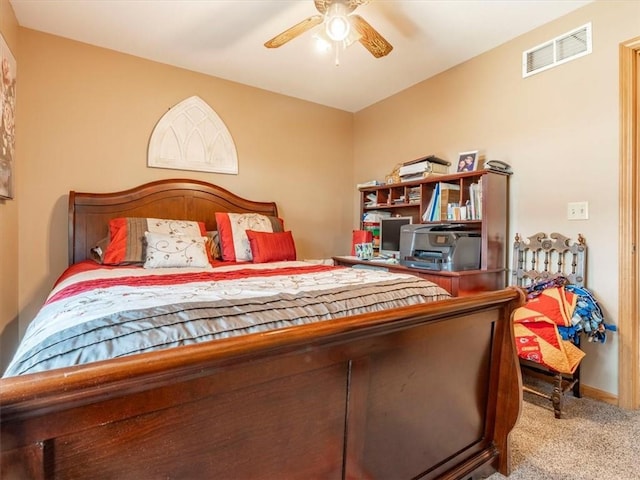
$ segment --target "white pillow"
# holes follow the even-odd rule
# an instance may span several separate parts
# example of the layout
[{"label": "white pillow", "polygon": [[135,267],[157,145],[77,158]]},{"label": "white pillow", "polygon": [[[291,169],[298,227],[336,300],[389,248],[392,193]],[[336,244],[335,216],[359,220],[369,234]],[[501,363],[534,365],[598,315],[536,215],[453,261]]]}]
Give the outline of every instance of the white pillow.
[{"label": "white pillow", "polygon": [[210,266],[205,246],[208,237],[183,235],[178,235],[150,232],[145,232],[146,246],[146,255],[144,268],[187,267],[206,267]]}]

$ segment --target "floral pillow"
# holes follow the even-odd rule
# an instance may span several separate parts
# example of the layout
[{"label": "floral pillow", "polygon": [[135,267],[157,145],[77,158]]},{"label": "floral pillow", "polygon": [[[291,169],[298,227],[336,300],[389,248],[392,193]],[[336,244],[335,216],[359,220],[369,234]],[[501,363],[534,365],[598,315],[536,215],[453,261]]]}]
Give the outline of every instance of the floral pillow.
[{"label": "floral pillow", "polygon": [[206,229],[203,222],[176,220],[150,218],[122,217],[113,219],[109,222],[110,241],[102,257],[102,263],[108,265],[144,264],[146,257],[145,250],[146,246],[145,232],[160,233],[177,235],[200,236],[206,236]]},{"label": "floral pillow", "polygon": [[281,232],[284,230],[282,220],[276,217],[263,215],[256,213],[246,213],[242,214],[234,213],[216,212],[216,222],[219,235],[222,258],[225,261],[252,261],[252,256],[251,249],[246,232],[248,230],[264,232]]},{"label": "floral pillow", "polygon": [[146,256],[143,268],[191,267],[206,267],[210,266],[209,259],[206,249],[207,237],[199,236],[178,235],[148,232],[145,232],[146,246]]}]

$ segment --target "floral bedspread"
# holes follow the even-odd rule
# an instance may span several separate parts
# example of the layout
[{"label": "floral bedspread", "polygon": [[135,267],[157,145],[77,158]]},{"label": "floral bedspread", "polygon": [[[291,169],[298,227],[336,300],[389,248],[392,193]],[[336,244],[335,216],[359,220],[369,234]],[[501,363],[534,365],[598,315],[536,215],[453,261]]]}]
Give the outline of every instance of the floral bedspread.
[{"label": "floral bedspread", "polygon": [[321,265],[304,262],[278,262],[270,264],[237,264],[206,269],[180,268],[147,269],[139,268],[107,268],[80,264],[64,274],[50,294],[46,303],[28,328],[26,334],[4,376],[11,376],[42,371],[223,338],[350,316],[356,314],[445,299],[451,296],[435,284],[413,276],[377,270],[367,270]]}]

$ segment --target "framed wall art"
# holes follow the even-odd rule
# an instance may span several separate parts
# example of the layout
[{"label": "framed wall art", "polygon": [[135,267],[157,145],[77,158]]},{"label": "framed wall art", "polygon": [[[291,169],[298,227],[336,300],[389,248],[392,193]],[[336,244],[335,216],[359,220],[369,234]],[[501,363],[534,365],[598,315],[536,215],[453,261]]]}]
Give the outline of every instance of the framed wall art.
[{"label": "framed wall art", "polygon": [[459,155],[457,167],[457,172],[462,172],[473,171],[477,169],[478,165],[478,152],[476,149],[475,151],[461,152]]},{"label": "framed wall art", "polygon": [[16,61],[11,52],[3,36],[0,33],[0,72],[1,76],[0,87],[0,198],[13,198],[13,173],[15,154],[15,118],[16,96]]},{"label": "framed wall art", "polygon": [[153,130],[149,143],[148,154],[148,166],[152,167],[231,174],[238,174],[238,160],[235,145],[230,133],[222,120],[212,108],[198,96],[193,96],[180,102],[165,113]]}]

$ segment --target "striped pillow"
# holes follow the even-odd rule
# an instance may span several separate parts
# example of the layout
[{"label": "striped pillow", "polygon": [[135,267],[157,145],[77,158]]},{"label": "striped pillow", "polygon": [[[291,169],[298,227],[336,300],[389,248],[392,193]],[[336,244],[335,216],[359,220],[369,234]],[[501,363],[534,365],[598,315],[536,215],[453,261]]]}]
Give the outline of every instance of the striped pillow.
[{"label": "striped pillow", "polygon": [[165,234],[195,236],[206,236],[206,228],[203,222],[150,218],[123,217],[112,219],[109,224],[110,236],[110,242],[103,256],[102,263],[108,265],[128,265],[143,264],[146,257],[145,251],[146,249],[145,232],[161,233]]}]

